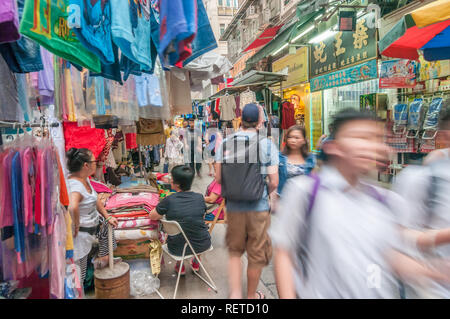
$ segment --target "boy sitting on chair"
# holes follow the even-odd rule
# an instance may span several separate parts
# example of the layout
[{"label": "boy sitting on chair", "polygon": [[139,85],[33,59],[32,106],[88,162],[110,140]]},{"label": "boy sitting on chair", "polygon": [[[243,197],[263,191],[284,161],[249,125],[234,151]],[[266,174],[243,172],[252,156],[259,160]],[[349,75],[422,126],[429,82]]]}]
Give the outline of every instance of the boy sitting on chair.
[{"label": "boy sitting on chair", "polygon": [[[194,170],[188,166],[182,165],[178,165],[173,168],[171,172],[172,177],[171,186],[176,193],[164,198],[150,214],[150,219],[155,220],[162,219],[165,214],[168,221],[177,221],[185,233],[193,248],[197,254],[201,253],[209,249],[211,245],[211,239],[206,224],[205,226],[204,217],[206,210],[205,200],[201,194],[190,191],[194,176]],[[167,241],[169,252],[174,255],[182,256],[184,246],[186,242],[181,233],[175,236],[169,236]],[[192,270],[199,271],[199,264],[194,257],[191,261]],[[193,254],[189,246],[186,249],[186,255]],[[178,261],[174,269],[178,272],[180,266]],[[185,269],[183,264],[181,274],[185,274]]]}]

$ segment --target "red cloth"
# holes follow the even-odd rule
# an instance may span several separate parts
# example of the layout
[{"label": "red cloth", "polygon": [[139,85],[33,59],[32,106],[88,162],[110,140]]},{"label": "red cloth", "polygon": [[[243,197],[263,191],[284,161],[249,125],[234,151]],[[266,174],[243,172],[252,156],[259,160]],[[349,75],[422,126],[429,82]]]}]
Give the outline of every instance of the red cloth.
[{"label": "red cloth", "polygon": [[78,127],[76,123],[64,122],[64,128],[65,148],[67,152],[71,147],[78,148],[86,148],[90,150],[97,159],[101,153],[104,149],[106,142],[105,134],[103,129],[98,129],[85,126]]},{"label": "red cloth", "polygon": [[137,142],[137,134],[135,133],[126,133],[126,147],[128,150],[137,148],[138,146],[136,140]]},{"label": "red cloth", "polygon": [[295,119],[295,110],[294,105],[287,101],[282,103],[282,117],[281,128],[283,129],[287,129],[296,124]]},{"label": "red cloth", "polygon": [[220,98],[217,98],[215,105],[215,109],[214,110],[219,116],[220,118],[220,107],[219,109],[220,103]]},{"label": "red cloth", "polygon": [[433,24],[423,28],[419,28],[416,26],[407,29],[404,35],[395,41],[382,52],[382,55],[390,57],[400,58],[412,60],[418,60],[419,56],[417,50],[421,48],[438,34],[450,25],[450,19],[442,22]]}]

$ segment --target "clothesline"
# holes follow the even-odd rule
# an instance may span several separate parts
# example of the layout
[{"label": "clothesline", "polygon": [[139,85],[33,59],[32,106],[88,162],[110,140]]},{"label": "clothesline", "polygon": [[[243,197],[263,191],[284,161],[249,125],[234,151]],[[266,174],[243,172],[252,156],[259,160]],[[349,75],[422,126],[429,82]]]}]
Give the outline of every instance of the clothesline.
[{"label": "clothesline", "polygon": [[25,122],[22,123],[18,122],[8,122],[0,121],[0,128],[11,127],[14,129],[16,128],[37,127],[49,127],[47,126],[53,127],[57,127],[60,125],[59,122],[55,122],[50,124],[37,123]]}]

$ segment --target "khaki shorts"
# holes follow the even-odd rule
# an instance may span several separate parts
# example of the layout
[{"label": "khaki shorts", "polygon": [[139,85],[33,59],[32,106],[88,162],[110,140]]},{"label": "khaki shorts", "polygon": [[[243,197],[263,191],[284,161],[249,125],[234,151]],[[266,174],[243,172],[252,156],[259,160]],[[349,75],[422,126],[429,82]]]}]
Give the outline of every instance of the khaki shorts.
[{"label": "khaki shorts", "polygon": [[247,250],[248,263],[249,267],[260,268],[268,265],[272,256],[272,249],[271,240],[268,234],[268,229],[270,225],[270,212],[227,212],[227,225],[226,242],[230,256],[241,256]]}]

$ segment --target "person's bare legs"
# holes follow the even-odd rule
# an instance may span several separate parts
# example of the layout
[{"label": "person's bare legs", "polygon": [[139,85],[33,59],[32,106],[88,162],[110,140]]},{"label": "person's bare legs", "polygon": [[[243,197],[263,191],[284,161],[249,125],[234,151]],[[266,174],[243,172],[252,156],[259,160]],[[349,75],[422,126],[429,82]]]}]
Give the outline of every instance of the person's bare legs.
[{"label": "person's bare legs", "polygon": [[228,275],[229,279],[230,295],[229,294],[230,299],[242,299],[242,270],[241,257],[237,256],[230,256],[229,259]]},{"label": "person's bare legs", "polygon": [[247,272],[247,298],[250,299],[258,299],[259,297],[257,293],[256,294],[258,284],[259,282],[262,271],[262,268],[252,267],[248,267]]}]

